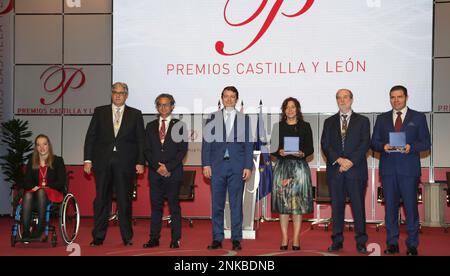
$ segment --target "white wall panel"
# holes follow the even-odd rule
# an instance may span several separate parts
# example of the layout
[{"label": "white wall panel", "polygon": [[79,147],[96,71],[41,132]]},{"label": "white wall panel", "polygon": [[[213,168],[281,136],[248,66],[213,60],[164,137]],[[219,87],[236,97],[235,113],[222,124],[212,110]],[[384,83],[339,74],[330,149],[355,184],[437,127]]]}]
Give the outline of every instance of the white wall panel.
[{"label": "white wall panel", "polygon": [[435,38],[434,45],[434,57],[449,57],[450,55],[450,12],[450,3],[446,3],[442,3],[436,4],[435,9],[434,40]]},{"label": "white wall panel", "polygon": [[450,118],[450,113],[440,113],[438,114],[434,114],[433,119],[433,159],[434,167],[450,167],[450,149],[449,145],[450,137],[450,130],[449,126]]},{"label": "white wall panel", "polygon": [[60,100],[50,105],[42,104],[41,101],[42,98],[46,104],[53,102],[57,97],[60,92],[57,91],[53,92],[47,92],[44,88],[45,84],[49,89],[53,89],[59,85],[62,73],[55,74],[54,77],[49,79],[47,83],[45,81],[46,78],[41,79],[42,74],[49,68],[49,66],[21,65],[15,65],[15,82],[14,105],[14,113],[18,115],[20,114],[39,115],[53,115],[58,114],[58,109],[62,108],[62,101]]},{"label": "white wall panel", "polygon": [[434,78],[433,101],[433,112],[450,112],[450,58],[439,58],[434,60]]},{"label": "white wall panel", "polygon": [[67,64],[111,64],[111,38],[112,40],[111,28],[112,20],[111,15],[66,15],[64,18],[64,62]]},{"label": "white wall panel", "polygon": [[82,165],[84,160],[83,161],[84,149],[84,144],[85,136],[92,116],[65,116],[63,120],[63,153],[66,164],[75,165]]},{"label": "white wall panel", "polygon": [[78,1],[72,0],[74,1],[65,1],[64,8],[64,13],[68,14],[73,13],[111,13],[112,11],[112,0],[87,0],[79,1],[79,6],[77,2]]},{"label": "white wall panel", "polygon": [[41,13],[62,13],[62,1],[60,0],[15,0],[15,12],[18,13],[32,13],[36,14]]},{"label": "white wall panel", "polygon": [[58,64],[62,63],[62,15],[16,15],[15,20],[15,64]]},{"label": "white wall panel", "polygon": [[16,116],[14,117],[29,122],[29,129],[33,134],[30,140],[34,143],[35,138],[40,134],[44,134],[48,136],[52,144],[54,153],[55,154],[61,156],[61,145],[62,135],[61,137],[62,118],[59,116]]},{"label": "white wall panel", "polygon": [[[80,115],[89,114],[93,114],[94,108],[97,106],[108,104],[111,102],[111,65],[101,66],[76,65],[74,66],[67,66],[75,68],[81,69],[85,77],[85,82],[83,86],[76,90],[70,89],[64,96],[64,106],[66,114]],[[74,85],[78,85],[81,82],[79,74],[74,81]],[[76,71],[72,70],[68,74],[72,74]]]}]

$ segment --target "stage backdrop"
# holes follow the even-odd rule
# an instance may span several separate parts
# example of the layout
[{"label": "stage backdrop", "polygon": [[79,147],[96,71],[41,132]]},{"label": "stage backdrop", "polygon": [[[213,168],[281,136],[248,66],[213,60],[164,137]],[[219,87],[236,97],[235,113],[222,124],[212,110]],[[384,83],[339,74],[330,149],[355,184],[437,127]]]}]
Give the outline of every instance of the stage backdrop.
[{"label": "stage backdrop", "polygon": [[115,0],[114,4],[113,37],[113,77],[115,81],[125,80],[129,85],[133,95],[129,100],[130,105],[138,107],[146,113],[155,113],[154,107],[149,101],[156,93],[167,92],[174,93],[178,103],[177,113],[205,113],[217,108],[218,99],[222,88],[227,85],[236,85],[246,106],[246,112],[255,113],[259,99],[270,105],[268,112],[277,112],[282,99],[289,96],[296,96],[302,101],[303,113],[335,112],[336,106],[334,95],[338,88],[347,87],[358,95],[354,108],[361,112],[380,112],[391,108],[385,96],[394,84],[405,84],[414,95],[409,102],[410,107],[423,111],[431,111],[432,26],[433,1],[425,0],[406,1],[354,0],[341,1],[329,0],[304,0],[294,1],[272,0],[237,0],[203,1],[168,0],[160,1],[134,0],[132,4],[125,0]]}]

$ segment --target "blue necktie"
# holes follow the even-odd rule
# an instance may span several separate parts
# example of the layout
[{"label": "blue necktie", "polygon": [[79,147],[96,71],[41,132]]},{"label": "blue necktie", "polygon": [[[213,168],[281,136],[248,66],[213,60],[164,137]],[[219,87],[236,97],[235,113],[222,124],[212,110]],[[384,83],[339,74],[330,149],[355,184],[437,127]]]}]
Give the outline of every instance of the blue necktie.
[{"label": "blue necktie", "polygon": [[[226,128],[226,139],[228,138],[231,126],[231,114],[232,113],[228,112],[226,113],[226,117],[227,115],[225,124]],[[224,155],[224,158],[229,158],[229,152],[227,147]]]}]

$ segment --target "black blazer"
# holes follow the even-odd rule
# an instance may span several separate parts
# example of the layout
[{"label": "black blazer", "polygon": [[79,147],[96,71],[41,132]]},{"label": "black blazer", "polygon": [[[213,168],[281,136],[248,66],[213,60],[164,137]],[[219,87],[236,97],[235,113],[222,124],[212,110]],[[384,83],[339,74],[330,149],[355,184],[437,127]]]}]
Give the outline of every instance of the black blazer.
[{"label": "black blazer", "polygon": [[346,176],[352,179],[368,180],[368,174],[367,159],[366,155],[370,146],[370,123],[368,118],[352,111],[345,140],[344,151],[342,151],[342,145],[340,119],[340,112],[326,119],[324,123],[321,141],[322,150],[326,157],[327,161],[327,175],[331,177],[334,175],[339,173],[339,164],[334,162],[340,157],[346,158],[352,161],[353,167],[346,172]]},{"label": "black blazer", "polygon": [[[271,149],[277,149],[271,154],[274,156],[281,159],[304,159],[310,155],[314,152],[312,132],[311,128],[309,123],[304,121],[298,121],[295,127],[294,133],[290,133],[289,128],[292,127],[288,125],[286,121],[280,121],[282,122],[275,123],[273,127],[271,143]],[[306,155],[302,158],[300,158],[290,155],[284,157],[279,154],[279,150],[284,148],[284,137],[294,135],[300,138],[299,145],[299,149]]]},{"label": "black blazer", "polygon": [[162,145],[159,138],[159,118],[147,124],[145,132],[144,154],[149,166],[150,170],[156,172],[159,167],[158,162],[165,164],[168,171],[175,175],[182,177],[183,164],[183,160],[187,152],[188,146],[187,140],[188,138],[186,125],[177,119],[173,119],[168,123],[167,134]]},{"label": "black blazer", "polygon": [[[53,168],[48,168],[47,173],[47,186],[63,193],[66,191],[66,183],[67,179],[64,161],[62,157],[55,156],[53,164]],[[27,164],[24,179],[24,183],[18,183],[18,187],[23,189],[28,190],[33,188],[39,184],[39,169],[33,169],[32,164],[31,157]]]},{"label": "black blazer", "polygon": [[141,111],[125,105],[121,125],[117,137],[114,137],[112,107],[111,104],[95,108],[94,113],[92,118],[86,135],[84,147],[84,160],[91,160],[93,165],[93,170],[105,170],[115,147],[121,167],[127,172],[135,171],[135,166],[138,164],[144,165],[144,123]]}]

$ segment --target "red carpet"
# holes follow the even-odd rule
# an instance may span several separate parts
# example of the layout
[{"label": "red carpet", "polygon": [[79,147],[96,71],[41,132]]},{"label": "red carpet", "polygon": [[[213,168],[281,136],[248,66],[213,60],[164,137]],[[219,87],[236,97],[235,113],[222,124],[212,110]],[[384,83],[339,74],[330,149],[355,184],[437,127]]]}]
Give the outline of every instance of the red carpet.
[{"label": "red carpet", "polygon": [[[79,244],[80,251],[75,252],[83,256],[235,256],[315,256],[332,255],[347,256],[358,255],[355,249],[354,232],[345,230],[344,250],[333,254],[326,252],[326,248],[329,246],[331,231],[325,231],[321,226],[311,230],[308,222],[303,223],[300,243],[302,251],[279,251],[279,222],[268,222],[260,223],[256,240],[246,240],[242,241],[243,250],[238,252],[231,251],[231,243],[228,239],[223,242],[223,249],[214,251],[205,250],[207,246],[211,241],[211,224],[209,220],[195,220],[193,228],[189,227],[187,223],[183,222],[183,235],[180,249],[169,249],[170,237],[170,228],[163,227],[160,247],[149,249],[142,248],[142,244],[148,240],[149,228],[149,219],[139,219],[134,227],[134,245],[130,247],[124,247],[121,242],[118,225],[111,224],[103,246],[94,248],[88,247],[91,240],[92,218],[82,218],[78,237],[74,246],[67,248],[59,237],[57,247],[52,248],[50,243],[31,243],[27,245],[19,243],[13,249],[10,245],[11,226],[14,221],[10,218],[0,218],[0,256],[34,256],[43,255],[66,256],[71,255]],[[443,228],[430,228],[424,227],[420,236],[419,256],[434,256],[441,255],[450,256],[450,233],[444,233]],[[373,255],[383,255],[385,240],[385,228],[376,233],[374,225],[368,225],[368,233],[369,237],[368,248]],[[402,226],[400,240],[400,256],[404,256],[406,251],[404,241],[406,234],[404,226]]]}]

